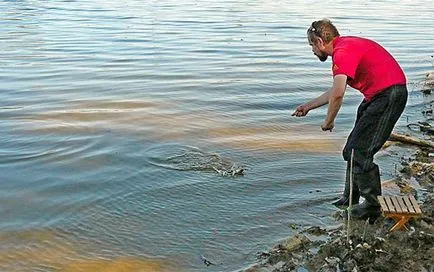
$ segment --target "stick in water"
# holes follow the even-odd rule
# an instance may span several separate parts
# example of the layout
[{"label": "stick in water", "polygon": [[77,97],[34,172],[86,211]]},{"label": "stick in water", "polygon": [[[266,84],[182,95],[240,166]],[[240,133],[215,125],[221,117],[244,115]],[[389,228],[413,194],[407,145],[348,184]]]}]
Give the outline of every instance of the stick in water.
[{"label": "stick in water", "polygon": [[349,205],[347,211],[347,217],[348,215],[347,224],[347,242],[349,245],[350,239],[351,230],[350,225],[350,216],[352,204],[353,192],[353,167],[354,153],[354,149],[352,149],[351,155],[350,166],[350,170],[349,183],[350,187],[349,200]]}]

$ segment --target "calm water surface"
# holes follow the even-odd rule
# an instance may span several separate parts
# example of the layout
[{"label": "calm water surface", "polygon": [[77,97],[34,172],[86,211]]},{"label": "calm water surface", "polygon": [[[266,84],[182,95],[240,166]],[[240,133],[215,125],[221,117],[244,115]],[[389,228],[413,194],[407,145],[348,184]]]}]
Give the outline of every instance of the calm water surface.
[{"label": "calm water surface", "polygon": [[[406,72],[411,93],[408,107],[396,130],[405,130],[405,122],[418,120],[421,109],[431,102],[417,93],[426,72],[433,70],[434,38],[432,34],[434,6],[425,1],[197,1],[193,0],[181,1],[36,1],[0,1],[0,271],[111,271],[194,271],[236,271],[247,267],[254,262],[256,253],[293,234],[290,224],[331,226],[336,223],[329,217],[334,209],[329,203],[341,191],[344,166],[340,152],[354,120],[354,112],[362,97],[355,91],[348,90],[333,133],[322,133],[320,128],[326,109],[313,110],[307,118],[294,118],[290,116],[297,105],[322,93],[331,83],[330,62],[320,63],[312,53],[305,39],[306,29],[313,20],[329,17],[334,21],[343,35],[359,35],[377,40],[396,56]],[[236,177],[224,176],[216,172],[229,169],[233,165],[245,168],[245,175]],[[386,152],[379,155],[379,165],[391,165]],[[383,178],[391,177],[393,170],[383,166]],[[215,266],[205,267],[201,255],[214,262]]]}]

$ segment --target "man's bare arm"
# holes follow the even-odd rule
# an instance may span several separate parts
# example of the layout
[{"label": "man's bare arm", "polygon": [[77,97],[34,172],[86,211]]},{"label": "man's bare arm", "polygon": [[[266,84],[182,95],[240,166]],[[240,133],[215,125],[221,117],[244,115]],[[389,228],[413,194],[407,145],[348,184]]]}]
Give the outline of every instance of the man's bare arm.
[{"label": "man's bare arm", "polygon": [[329,130],[331,131],[334,127],[334,121],[339,111],[342,104],[345,91],[346,87],[347,76],[341,74],[335,76],[334,79],[333,86],[330,91],[328,99],[328,109],[327,116],[322,126],[321,126],[324,131]]},{"label": "man's bare arm", "polygon": [[308,102],[297,107],[295,111],[291,116],[295,116],[299,117],[307,115],[307,114],[310,110],[315,109],[329,103],[329,94],[332,89],[333,88],[331,88],[318,97]]}]

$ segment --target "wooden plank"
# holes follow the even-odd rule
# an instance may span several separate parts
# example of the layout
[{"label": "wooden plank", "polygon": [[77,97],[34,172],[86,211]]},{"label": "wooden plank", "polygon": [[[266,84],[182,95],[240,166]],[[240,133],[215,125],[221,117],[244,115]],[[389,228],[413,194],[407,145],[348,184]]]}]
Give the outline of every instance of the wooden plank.
[{"label": "wooden plank", "polygon": [[384,212],[388,212],[389,210],[387,205],[385,201],[383,196],[378,196],[377,198],[381,206],[382,211]]},{"label": "wooden plank", "polygon": [[400,213],[402,213],[403,212],[396,198],[397,197],[392,197],[390,198],[394,206],[396,211]]},{"label": "wooden plank", "polygon": [[408,208],[410,213],[416,213],[415,208],[414,210],[413,205],[408,197],[409,196],[404,196],[403,199],[406,204],[406,205]]},{"label": "wooden plank", "polygon": [[[389,206],[387,202],[386,203],[386,198],[383,198],[383,201],[385,205],[387,208],[386,208],[389,213],[391,211]],[[394,213],[394,209],[392,205],[392,210]]]},{"label": "wooden plank", "polygon": [[421,214],[422,212],[419,206],[419,205],[413,195],[410,195],[409,198],[412,203],[414,208],[416,212],[416,213]]},{"label": "wooden plank", "polygon": [[398,201],[399,205],[400,205],[402,210],[404,213],[408,213],[409,212],[406,205],[405,204],[402,197],[400,196],[396,196],[396,198]]},{"label": "wooden plank", "polygon": [[386,197],[388,196],[384,197],[385,198],[385,202],[386,202],[390,212],[394,212],[396,211],[394,207],[392,201],[391,203],[390,197]]}]

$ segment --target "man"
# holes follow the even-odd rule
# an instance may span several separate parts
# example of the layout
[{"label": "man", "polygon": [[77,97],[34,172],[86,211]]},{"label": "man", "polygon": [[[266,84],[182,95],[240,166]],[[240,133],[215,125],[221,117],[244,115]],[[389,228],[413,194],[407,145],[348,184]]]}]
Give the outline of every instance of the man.
[{"label": "man", "polygon": [[[332,57],[333,84],[331,88],[318,97],[297,107],[292,115],[298,117],[305,116],[311,110],[319,107],[328,104],[327,116],[321,127],[323,131],[333,131],[335,118],[341,106],[347,85],[358,90],[363,94],[364,98],[358,109],[355,123],[343,150],[343,157],[347,164],[347,174],[343,196],[332,204],[340,206],[349,206],[349,185],[351,153],[354,149],[353,170],[353,195],[352,203],[357,205],[351,210],[351,214],[354,218],[365,219],[370,218],[374,220],[380,215],[380,211],[377,196],[381,194],[379,167],[373,162],[373,158],[389,137],[395,124],[404,110],[407,99],[406,79],[404,73],[398,63],[385,49],[375,42],[364,38],[349,36],[340,36],[335,26],[327,18],[319,21],[314,21],[307,31],[308,42],[314,54],[323,62],[327,60],[328,56]],[[359,196],[363,196],[366,200],[361,204],[359,204]]]}]

